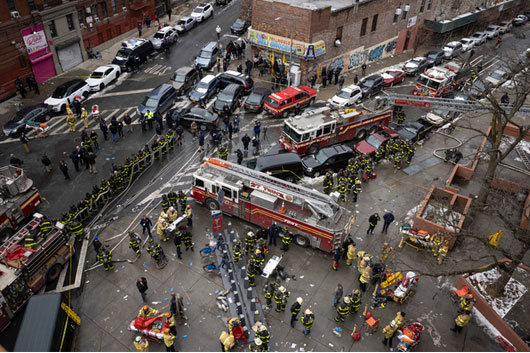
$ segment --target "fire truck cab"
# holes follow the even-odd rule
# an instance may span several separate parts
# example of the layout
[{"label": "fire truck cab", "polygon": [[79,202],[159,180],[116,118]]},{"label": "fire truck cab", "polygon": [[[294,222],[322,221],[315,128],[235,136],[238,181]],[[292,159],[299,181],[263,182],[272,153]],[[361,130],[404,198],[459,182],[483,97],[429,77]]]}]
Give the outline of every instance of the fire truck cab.
[{"label": "fire truck cab", "polygon": [[239,165],[213,158],[208,158],[194,174],[191,196],[211,210],[221,210],[227,214],[238,217],[261,227],[268,227],[274,222],[282,228],[286,228],[294,233],[294,241],[299,245],[305,247],[311,246],[329,252],[333,251],[336,245],[340,245],[345,235],[349,233],[354,220],[350,211],[337,204],[331,197],[316,190],[297,185]]},{"label": "fire truck cab", "polygon": [[470,69],[462,69],[462,64],[453,61],[441,66],[436,66],[426,70],[425,72],[421,74],[415,86],[414,95],[422,96],[441,97],[458,88],[460,84],[468,78],[470,74]]},{"label": "fire truck cab", "polygon": [[379,125],[388,126],[392,114],[388,108],[379,112],[367,113],[353,109],[348,109],[343,112],[332,111],[329,107],[323,107],[302,114],[294,117],[289,118],[285,121],[279,141],[283,148],[291,152],[295,152],[301,154],[307,153],[312,154],[317,153],[321,148],[356,138],[361,139],[378,130]]}]

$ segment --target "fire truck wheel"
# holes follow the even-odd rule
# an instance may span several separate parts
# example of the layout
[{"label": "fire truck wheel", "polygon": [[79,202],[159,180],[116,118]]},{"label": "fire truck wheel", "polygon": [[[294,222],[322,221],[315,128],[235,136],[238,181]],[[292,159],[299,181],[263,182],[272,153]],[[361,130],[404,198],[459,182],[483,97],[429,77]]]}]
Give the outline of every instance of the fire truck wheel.
[{"label": "fire truck wheel", "polygon": [[61,272],[63,267],[61,264],[57,263],[50,268],[48,270],[46,273],[46,282],[48,283],[52,282],[58,278]]},{"label": "fire truck wheel", "polygon": [[378,127],[379,126],[375,125],[373,126],[369,129],[369,133],[370,135],[373,134],[378,131]]},{"label": "fire truck wheel", "polygon": [[308,106],[312,106],[315,102],[315,98],[314,97],[310,99],[309,102]]},{"label": "fire truck wheel", "polygon": [[218,210],[220,209],[218,201],[212,198],[209,198],[205,200],[205,206],[210,210]]},{"label": "fire truck wheel", "polygon": [[307,151],[309,155],[310,154],[317,154],[320,149],[320,145],[316,142],[311,145],[310,146]]},{"label": "fire truck wheel", "polygon": [[366,130],[362,129],[356,134],[356,139],[361,140],[365,138],[367,134]]},{"label": "fire truck wheel", "polygon": [[295,234],[294,239],[297,245],[298,245],[305,248],[309,247],[310,243],[308,238],[306,236],[299,234]]},{"label": "fire truck wheel", "polygon": [[288,110],[284,110],[282,114],[282,118],[287,118],[289,114],[289,111]]},{"label": "fire truck wheel", "polygon": [[9,228],[5,228],[0,231],[0,245],[7,241],[11,236],[15,233],[13,229]]}]

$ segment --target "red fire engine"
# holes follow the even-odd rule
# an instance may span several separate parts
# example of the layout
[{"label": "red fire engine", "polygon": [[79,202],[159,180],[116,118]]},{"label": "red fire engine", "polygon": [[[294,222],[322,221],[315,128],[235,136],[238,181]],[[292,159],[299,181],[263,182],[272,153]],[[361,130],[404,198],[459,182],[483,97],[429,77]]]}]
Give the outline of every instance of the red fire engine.
[{"label": "red fire engine", "polygon": [[450,62],[442,66],[438,66],[430,68],[420,75],[416,84],[413,94],[420,96],[442,97],[453,91],[459,89],[461,85],[467,81],[471,74],[471,68],[466,68],[462,69],[462,64],[455,62]]},{"label": "red fire engine", "polygon": [[310,188],[291,183],[239,165],[213,158],[208,158],[194,174],[191,196],[211,210],[221,209],[224,213],[235,216],[262,227],[268,227],[275,221],[281,228],[285,227],[294,234],[294,239],[297,244],[304,247],[310,246],[330,252],[338,245],[340,246],[345,235],[349,233],[355,218],[350,211],[340,206],[329,196]]},{"label": "red fire engine", "polygon": [[[67,232],[62,230],[62,224],[55,225],[46,236],[41,237],[39,233],[39,225],[44,216],[35,212],[34,218],[0,247],[0,331],[4,330],[18,311],[24,306],[31,296],[35,294],[47,283],[52,282],[58,278],[63,267],[68,261],[73,252],[73,247],[69,240]],[[37,244],[30,248],[26,248],[24,239],[30,232]]]},{"label": "red fire engine", "polygon": [[41,198],[37,189],[33,187],[33,183],[31,179],[27,178],[23,170],[10,165],[0,168],[0,244],[6,241],[19,228],[19,224],[24,218],[29,216],[41,202]]},{"label": "red fire engine", "polygon": [[320,148],[356,138],[361,139],[368,135],[377,131],[379,126],[388,126],[391,119],[392,114],[390,109],[386,108],[382,111],[372,113],[348,109],[343,112],[332,111],[329,107],[322,107],[288,119],[284,123],[279,141],[285,150],[302,154],[307,153],[312,154],[317,153]]}]

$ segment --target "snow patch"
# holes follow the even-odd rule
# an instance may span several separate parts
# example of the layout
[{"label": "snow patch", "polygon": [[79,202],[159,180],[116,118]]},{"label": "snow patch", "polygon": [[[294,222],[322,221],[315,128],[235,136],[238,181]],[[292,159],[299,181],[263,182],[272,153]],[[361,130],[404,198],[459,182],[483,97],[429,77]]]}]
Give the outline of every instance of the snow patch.
[{"label": "snow patch", "polygon": [[408,211],[404,219],[404,223],[412,225],[414,217],[421,207],[422,205],[422,203],[421,203]]},{"label": "snow patch", "polygon": [[484,315],[482,315],[480,311],[479,311],[475,308],[473,308],[473,315],[476,321],[479,326],[483,327],[484,330],[486,334],[494,340],[498,337],[502,337],[506,342],[511,342],[499,332],[487,319]]}]

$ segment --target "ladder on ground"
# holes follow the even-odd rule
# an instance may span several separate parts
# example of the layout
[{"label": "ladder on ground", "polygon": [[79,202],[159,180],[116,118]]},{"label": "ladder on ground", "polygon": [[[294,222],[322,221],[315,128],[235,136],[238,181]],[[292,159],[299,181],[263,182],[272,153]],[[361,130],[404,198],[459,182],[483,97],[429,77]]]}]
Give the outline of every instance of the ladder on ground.
[{"label": "ladder on ground", "polygon": [[286,194],[290,195],[295,199],[307,202],[311,206],[316,208],[317,212],[322,214],[331,219],[335,213],[330,205],[337,205],[335,201],[329,196],[316,190],[295,184],[270,176],[264,173],[247,168],[237,164],[215,158],[210,158],[204,163],[217,170],[221,171],[239,178],[246,176],[260,182],[261,185],[276,191],[282,194]]},{"label": "ladder on ground", "polygon": [[516,146],[515,148],[516,152],[520,158],[527,170],[530,170],[530,160],[527,154],[524,149],[519,146]]},{"label": "ladder on ground", "polygon": [[[446,98],[440,98],[420,96],[391,93],[385,93],[384,99],[391,105],[402,106],[411,106],[430,109],[440,109],[459,112],[487,112],[494,108],[492,106],[489,102],[482,102],[470,100],[462,100]],[[524,105],[519,108],[518,113],[530,115],[530,105]],[[508,113],[513,109],[513,104],[500,104],[498,105]]]},{"label": "ladder on ground", "polygon": [[40,219],[34,218],[10,238],[0,248],[0,259],[3,258],[12,250],[13,246],[17,244],[26,237],[26,235],[34,231],[38,227],[40,223]]}]

